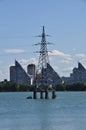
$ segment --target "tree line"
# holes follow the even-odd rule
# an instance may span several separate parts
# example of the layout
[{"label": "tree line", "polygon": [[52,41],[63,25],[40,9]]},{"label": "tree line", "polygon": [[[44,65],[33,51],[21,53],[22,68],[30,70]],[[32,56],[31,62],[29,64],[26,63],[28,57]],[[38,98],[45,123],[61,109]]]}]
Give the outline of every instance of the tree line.
[{"label": "tree line", "polygon": [[86,84],[81,82],[76,82],[78,83],[69,84],[63,83],[65,84],[56,85],[55,88],[56,91],[86,91]]},{"label": "tree line", "polygon": [[15,83],[8,81],[4,81],[0,82],[0,92],[15,92],[28,91],[32,91],[34,87],[34,86],[23,84],[19,83]]},{"label": "tree line", "polygon": [[[0,92],[17,92],[30,91],[34,91],[35,87],[35,85],[27,85],[18,83],[14,83],[6,80],[1,82],[0,83]],[[65,84],[67,83],[57,85],[53,87],[56,91],[86,91],[86,84],[85,83],[77,82],[79,83],[69,84]]]}]

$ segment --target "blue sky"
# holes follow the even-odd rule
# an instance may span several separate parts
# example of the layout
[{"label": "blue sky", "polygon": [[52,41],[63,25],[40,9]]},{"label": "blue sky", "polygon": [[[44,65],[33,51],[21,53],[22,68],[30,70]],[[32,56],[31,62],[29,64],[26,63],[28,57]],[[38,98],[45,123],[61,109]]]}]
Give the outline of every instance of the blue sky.
[{"label": "blue sky", "polygon": [[4,79],[8,79],[9,81],[9,67],[14,64],[15,59],[16,59],[21,63],[24,68],[30,63],[36,63],[37,65],[38,59],[38,54],[32,52],[38,51],[40,47],[32,45],[41,41],[41,39],[34,36],[41,34],[43,24],[45,27],[46,34],[50,34],[52,36],[48,38],[46,40],[55,44],[47,47],[49,48],[47,49],[52,50],[52,55],[50,54],[49,53],[50,63],[60,76],[69,76],[69,75],[74,67],[77,67],[77,62],[80,61],[86,68],[86,1],[84,0],[0,0],[0,82]]}]

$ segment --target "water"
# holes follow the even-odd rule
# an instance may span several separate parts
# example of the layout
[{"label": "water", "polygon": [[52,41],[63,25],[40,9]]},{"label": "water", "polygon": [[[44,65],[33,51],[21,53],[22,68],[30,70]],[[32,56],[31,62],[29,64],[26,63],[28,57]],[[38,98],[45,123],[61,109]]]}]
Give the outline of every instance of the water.
[{"label": "water", "polygon": [[42,99],[26,99],[27,96],[31,96],[32,94],[33,93],[25,92],[17,92],[13,93],[0,93],[0,130],[86,130],[86,92],[57,92],[57,96],[58,95],[56,99],[48,99],[50,100]]}]

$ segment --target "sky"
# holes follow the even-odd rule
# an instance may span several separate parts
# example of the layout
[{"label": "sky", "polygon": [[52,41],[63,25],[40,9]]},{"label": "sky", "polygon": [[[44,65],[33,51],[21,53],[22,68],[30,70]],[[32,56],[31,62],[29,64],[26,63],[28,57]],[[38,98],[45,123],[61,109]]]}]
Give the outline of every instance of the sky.
[{"label": "sky", "polygon": [[49,54],[50,63],[54,70],[61,76],[70,76],[70,73],[72,73],[73,68],[78,66],[78,62],[81,62],[86,68],[86,0],[0,0],[0,81],[2,81],[5,79],[9,79],[10,73],[9,75],[10,67],[10,66],[14,65],[15,61],[15,59],[19,61],[19,62],[25,70],[27,65],[32,63],[37,64],[39,55],[40,54],[34,53],[40,49],[40,46],[34,46],[34,44],[38,43],[42,40],[36,36],[42,33],[42,26],[45,26],[45,33],[50,35],[52,37],[47,37],[45,41],[53,43],[52,45],[48,46],[48,50],[53,52]]}]

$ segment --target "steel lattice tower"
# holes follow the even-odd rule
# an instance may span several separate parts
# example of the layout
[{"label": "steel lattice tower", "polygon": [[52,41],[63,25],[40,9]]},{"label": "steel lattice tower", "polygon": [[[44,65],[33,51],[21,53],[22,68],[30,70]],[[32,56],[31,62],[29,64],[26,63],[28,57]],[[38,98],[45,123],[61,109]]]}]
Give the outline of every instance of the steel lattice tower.
[{"label": "steel lattice tower", "polygon": [[40,52],[39,58],[37,70],[37,74],[43,71],[41,70],[47,68],[47,64],[49,64],[49,59],[47,47],[47,44],[50,44],[46,42],[46,36],[50,36],[45,34],[45,29],[43,25],[43,27],[42,34],[38,37],[41,37],[42,38],[40,44],[39,42],[40,48],[39,54]]}]

